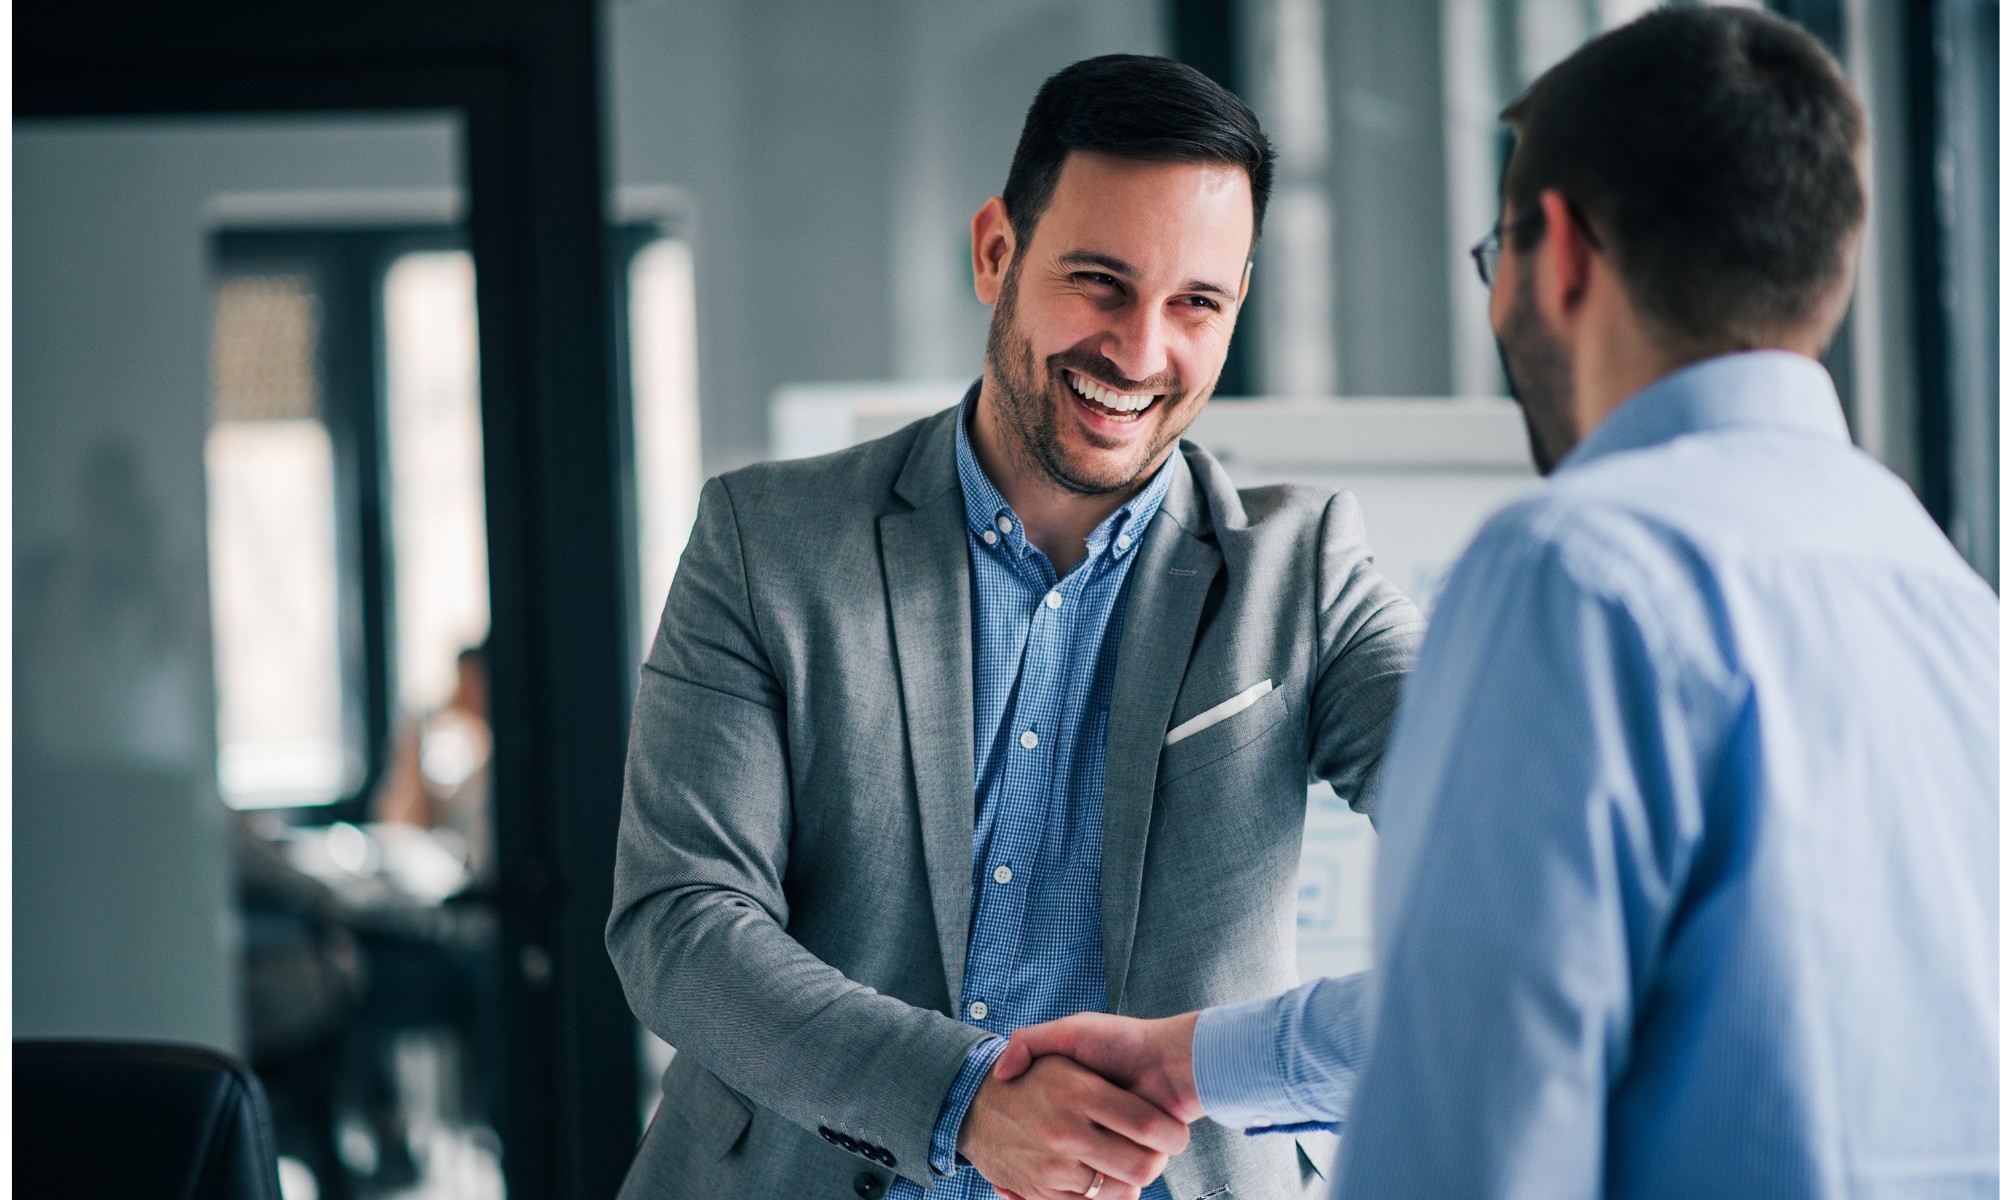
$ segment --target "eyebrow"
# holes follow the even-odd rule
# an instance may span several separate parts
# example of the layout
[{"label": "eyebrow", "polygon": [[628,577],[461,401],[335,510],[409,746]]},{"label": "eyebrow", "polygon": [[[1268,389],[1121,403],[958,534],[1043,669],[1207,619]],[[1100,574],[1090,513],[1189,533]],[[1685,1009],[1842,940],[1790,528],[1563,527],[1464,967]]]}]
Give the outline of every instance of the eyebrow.
[{"label": "eyebrow", "polygon": [[[1068,269],[1099,267],[1116,274],[1135,277],[1138,273],[1130,264],[1115,256],[1097,251],[1079,250],[1063,254],[1056,261],[1058,266]],[[1181,290],[1212,294],[1234,301],[1236,297],[1234,290],[1218,284],[1197,280],[1191,280],[1182,284]]]}]

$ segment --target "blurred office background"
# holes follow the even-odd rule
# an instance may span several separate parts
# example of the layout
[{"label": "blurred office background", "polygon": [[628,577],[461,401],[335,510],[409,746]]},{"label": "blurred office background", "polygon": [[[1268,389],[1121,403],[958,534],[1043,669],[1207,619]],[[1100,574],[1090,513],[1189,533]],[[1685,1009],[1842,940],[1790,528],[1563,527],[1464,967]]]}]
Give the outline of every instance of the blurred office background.
[{"label": "blurred office background", "polygon": [[[1192,436],[1221,450],[1242,483],[1304,476],[1360,492],[1386,570],[1426,603],[1482,515],[1534,483],[1485,324],[1486,296],[1465,253],[1495,220],[1501,106],[1581,41],[1650,7],[1642,0],[615,0],[555,21],[579,55],[560,62],[602,228],[544,237],[547,213],[491,187],[497,109],[448,102],[309,103],[273,82],[270,105],[135,86],[132,103],[64,92],[80,26],[29,31],[42,67],[14,124],[14,1035],[190,1041],[229,1049],[257,1067],[276,1102],[286,1198],[605,1196],[624,1167],[667,1054],[623,1013],[590,932],[601,925],[626,702],[706,476],[760,459],[833,448],[952,401],[980,368],[987,316],[968,283],[968,218],[1001,185],[1025,108],[1042,78],[1073,60],[1113,50],[1173,54],[1250,99],[1282,153],[1257,274],[1220,399]],[[1873,208],[1852,317],[1827,357],[1858,442],[1906,479],[1977,569],[2000,579],[2000,409],[1996,409],[1996,0],[1789,0],[1775,4],[1838,52],[1873,116]],[[1313,794],[1299,916],[1303,972],[1366,966],[1371,831],[1325,790]],[[549,247],[588,253],[599,292],[528,295]],[[539,359],[490,361],[569,317],[572,343]],[[514,162],[556,161],[529,116],[507,109],[528,133]],[[381,69],[361,27],[344,43],[363,71]],[[393,42],[400,9],[356,10]],[[479,244],[524,251],[481,274]]]}]

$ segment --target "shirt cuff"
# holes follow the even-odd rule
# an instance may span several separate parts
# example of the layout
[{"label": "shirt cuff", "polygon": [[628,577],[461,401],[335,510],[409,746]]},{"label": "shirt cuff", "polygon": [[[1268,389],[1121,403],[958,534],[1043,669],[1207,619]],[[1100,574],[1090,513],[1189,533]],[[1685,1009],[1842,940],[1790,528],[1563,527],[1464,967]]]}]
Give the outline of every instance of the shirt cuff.
[{"label": "shirt cuff", "polygon": [[1205,1010],[1198,1018],[1192,1052],[1198,1100],[1217,1123],[1257,1132],[1295,1132],[1306,1128],[1338,1131],[1349,1110],[1368,1054],[1372,1024],[1371,975],[1361,973],[1314,981],[1274,998]]},{"label": "shirt cuff", "polygon": [[1009,1044],[1008,1039],[994,1037],[976,1044],[961,1065],[948,1092],[944,1106],[932,1135],[929,1152],[931,1170],[941,1178],[949,1178],[958,1170],[961,1161],[957,1154],[957,1144],[962,1124],[972,1101],[992,1067]]},{"label": "shirt cuff", "polygon": [[1288,1098],[1278,1046],[1283,1022],[1281,1008],[1288,995],[1206,1009],[1198,1015],[1192,1050],[1193,1070],[1198,1099],[1205,1113],[1217,1123],[1231,1128],[1256,1130],[1305,1120]]}]

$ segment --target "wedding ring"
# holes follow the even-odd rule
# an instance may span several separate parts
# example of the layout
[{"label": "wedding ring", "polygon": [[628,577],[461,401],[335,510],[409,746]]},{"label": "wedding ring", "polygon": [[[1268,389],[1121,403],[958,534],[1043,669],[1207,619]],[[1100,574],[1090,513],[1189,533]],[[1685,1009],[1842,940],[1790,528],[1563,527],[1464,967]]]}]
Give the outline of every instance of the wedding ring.
[{"label": "wedding ring", "polygon": [[1092,1183],[1083,1194],[1085,1200],[1095,1200],[1106,1181],[1105,1175],[1100,1171],[1095,1171]]}]

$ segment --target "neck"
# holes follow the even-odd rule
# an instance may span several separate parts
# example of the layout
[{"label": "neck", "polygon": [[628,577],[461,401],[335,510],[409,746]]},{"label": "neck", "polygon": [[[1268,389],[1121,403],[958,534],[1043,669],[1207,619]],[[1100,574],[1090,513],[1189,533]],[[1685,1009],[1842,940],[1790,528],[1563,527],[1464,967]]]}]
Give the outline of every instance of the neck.
[{"label": "neck", "polygon": [[990,366],[982,383],[981,402],[976,404],[968,424],[968,438],[984,472],[1022,523],[1024,536],[1050,559],[1059,576],[1065,576],[1086,557],[1088,536],[1096,527],[1146,486],[1159,464],[1123,490],[1104,494],[1077,494],[1052,481],[1021,444],[1003,428],[993,408],[982,399],[994,394],[995,382]]},{"label": "neck", "polygon": [[1587,436],[1620,405],[1661,378],[1701,358],[1704,354],[1676,352],[1665,345],[1650,331],[1622,295],[1617,298],[1621,303],[1603,305],[1586,314],[1577,335],[1573,365],[1573,397],[1578,442]]}]

